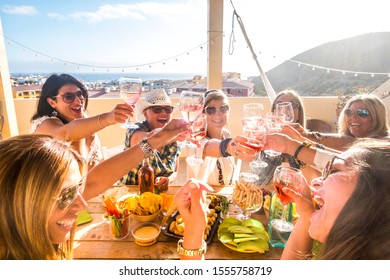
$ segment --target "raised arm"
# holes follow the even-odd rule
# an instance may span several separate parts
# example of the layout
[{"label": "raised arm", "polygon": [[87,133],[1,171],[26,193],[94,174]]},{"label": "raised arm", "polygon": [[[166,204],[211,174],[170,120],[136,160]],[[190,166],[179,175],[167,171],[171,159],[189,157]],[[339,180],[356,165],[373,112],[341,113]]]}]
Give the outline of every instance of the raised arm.
[{"label": "raised arm", "polygon": [[[83,197],[87,200],[103,192],[109,188],[129,170],[137,165],[143,159],[145,155],[139,144],[138,144],[100,163],[96,166],[88,173],[86,185],[83,195]],[[160,131],[146,139],[152,150],[156,149],[167,144],[179,134],[189,132],[190,130],[189,124],[180,119],[174,119]]]},{"label": "raised arm", "polygon": [[57,119],[47,119],[41,124],[37,127],[35,133],[46,134],[65,141],[77,141],[87,137],[108,126],[118,123],[124,123],[128,117],[133,115],[133,108],[126,104],[118,104],[112,111],[104,113],[91,117],[87,117],[74,120],[66,124],[64,124]]},{"label": "raised arm", "polygon": [[251,161],[255,159],[256,151],[246,146],[242,145],[242,143],[246,142],[247,138],[240,136],[236,136],[236,137],[223,140],[215,139],[210,139],[206,144],[203,151],[204,156],[216,157],[220,157],[224,154],[233,156],[239,159],[246,161]]}]

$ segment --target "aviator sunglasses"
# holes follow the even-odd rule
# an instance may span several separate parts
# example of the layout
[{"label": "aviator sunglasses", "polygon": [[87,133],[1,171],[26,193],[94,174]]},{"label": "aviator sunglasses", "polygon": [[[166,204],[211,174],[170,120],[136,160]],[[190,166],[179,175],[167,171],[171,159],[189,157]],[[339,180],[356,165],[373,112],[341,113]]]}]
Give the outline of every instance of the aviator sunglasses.
[{"label": "aviator sunglasses", "polygon": [[354,110],[350,109],[347,109],[343,112],[345,112],[345,115],[349,117],[350,116],[353,114],[358,115],[356,116],[364,118],[369,116],[370,114],[368,110],[366,109],[358,109]]},{"label": "aviator sunglasses", "polygon": [[84,91],[79,91],[75,93],[69,92],[64,93],[64,94],[51,97],[53,99],[58,98],[60,96],[66,104],[67,103],[71,103],[75,100],[76,96],[81,100],[85,100],[87,97],[87,93]]},{"label": "aviator sunglasses", "polygon": [[[217,110],[217,109],[218,108],[214,107],[207,106],[206,108],[205,106],[205,111],[208,115],[212,115],[216,114]],[[223,105],[219,107],[219,110],[222,114],[226,114],[230,109],[231,108],[227,105]]]},{"label": "aviator sunglasses", "polygon": [[56,198],[55,199],[58,203],[58,208],[62,210],[66,210],[76,199],[79,194],[80,196],[84,189],[85,184],[85,180],[83,178],[77,185],[71,186],[61,191],[60,195]]},{"label": "aviator sunglasses", "polygon": [[160,106],[154,106],[150,108],[153,112],[153,113],[158,114],[162,112],[162,110],[164,110],[166,114],[171,114],[173,111],[173,107],[169,106],[164,107]]},{"label": "aviator sunglasses", "polygon": [[344,161],[346,160],[342,158],[335,155],[336,156],[333,156],[331,160],[328,161],[325,167],[322,172],[322,177],[324,181],[332,172],[333,164],[335,160],[335,159],[339,159]]}]

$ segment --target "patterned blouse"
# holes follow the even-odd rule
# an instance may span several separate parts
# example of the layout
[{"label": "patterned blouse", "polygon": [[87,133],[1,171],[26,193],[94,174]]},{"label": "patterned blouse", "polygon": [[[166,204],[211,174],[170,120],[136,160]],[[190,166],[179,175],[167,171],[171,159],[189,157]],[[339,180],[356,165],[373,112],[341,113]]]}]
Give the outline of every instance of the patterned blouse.
[{"label": "patterned blouse", "polygon": [[[163,147],[163,149],[160,154],[160,152],[155,150],[153,155],[149,157],[149,162],[154,171],[154,177],[167,177],[171,175],[176,169],[178,159],[181,151],[181,148],[176,141]],[[147,132],[151,132],[151,129],[146,121],[140,123],[135,123],[140,127],[132,129],[132,127],[126,131],[125,149],[130,147],[131,138],[135,132],[141,130]],[[142,165],[142,161],[137,166],[129,171],[129,173],[122,178],[121,182],[127,185],[138,185],[138,171]]]},{"label": "patterned blouse", "polygon": [[[96,165],[101,161],[103,160],[103,155],[101,151],[101,145],[99,139],[95,133],[94,135],[92,135],[93,139],[91,144],[89,148],[89,151],[86,157],[84,157],[84,158],[88,164],[89,168],[89,169]],[[39,118],[32,121],[30,131],[31,134],[35,133],[36,130],[38,126],[42,124],[45,120],[50,119],[56,119],[62,121],[58,118],[54,116],[43,116]]]}]

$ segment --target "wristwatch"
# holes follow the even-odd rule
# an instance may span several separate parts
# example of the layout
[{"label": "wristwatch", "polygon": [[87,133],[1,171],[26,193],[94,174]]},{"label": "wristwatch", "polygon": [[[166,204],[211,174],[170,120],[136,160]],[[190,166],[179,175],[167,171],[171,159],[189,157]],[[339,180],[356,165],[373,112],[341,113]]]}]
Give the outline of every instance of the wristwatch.
[{"label": "wristwatch", "polygon": [[184,249],[182,246],[184,240],[183,238],[179,240],[177,244],[177,250],[178,254],[191,257],[195,256],[199,256],[205,254],[207,249],[207,245],[205,241],[203,240],[201,248],[193,250]]}]

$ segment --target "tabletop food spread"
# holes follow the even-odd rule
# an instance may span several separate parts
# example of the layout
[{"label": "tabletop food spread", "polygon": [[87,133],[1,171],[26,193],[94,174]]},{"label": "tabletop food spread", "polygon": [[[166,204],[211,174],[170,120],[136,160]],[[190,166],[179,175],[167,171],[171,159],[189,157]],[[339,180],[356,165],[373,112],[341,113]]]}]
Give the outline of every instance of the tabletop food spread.
[{"label": "tabletop food spread", "polygon": [[[168,191],[160,194],[144,193],[139,196],[137,186],[123,186],[112,188],[106,192],[88,201],[88,210],[93,220],[79,226],[76,231],[74,257],[76,259],[180,259],[176,250],[178,241],[183,235],[185,225],[174,203],[173,194],[182,186],[170,186]],[[208,222],[203,238],[208,245],[206,259],[279,259],[282,251],[278,248],[273,248],[268,245],[269,237],[266,229],[267,219],[263,209],[255,213],[248,220],[240,220],[235,217],[238,208],[232,202],[234,185],[224,186],[225,187],[214,188],[215,192],[211,194],[207,194],[206,201],[209,205]],[[124,217],[130,217],[128,234],[124,234],[129,222],[127,221],[117,225],[116,236],[111,233],[112,227],[107,226],[107,219],[118,220]],[[222,213],[226,207],[230,210],[222,214]]]}]

